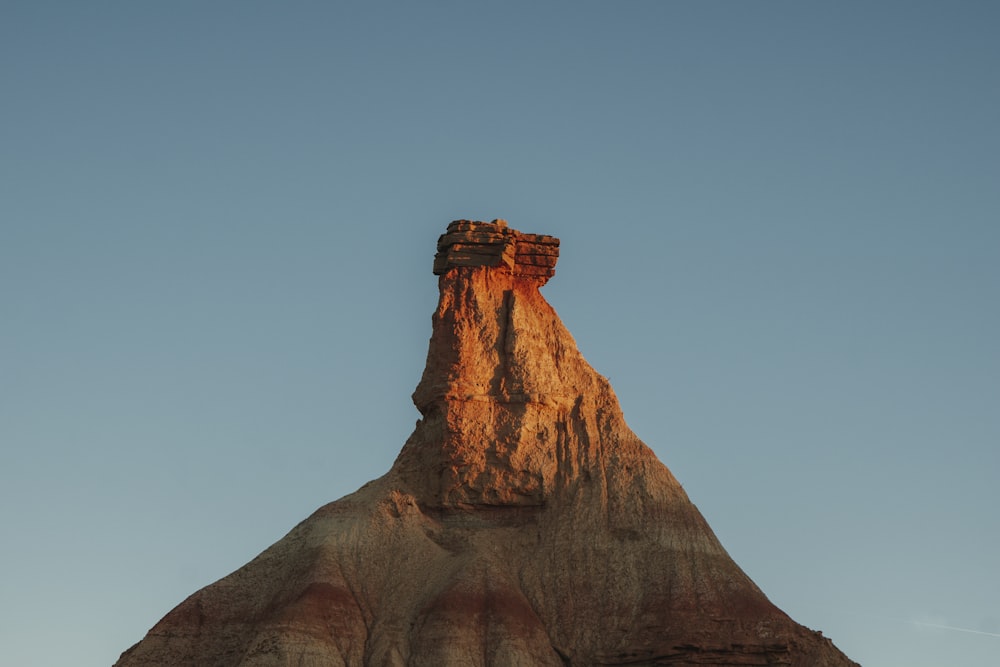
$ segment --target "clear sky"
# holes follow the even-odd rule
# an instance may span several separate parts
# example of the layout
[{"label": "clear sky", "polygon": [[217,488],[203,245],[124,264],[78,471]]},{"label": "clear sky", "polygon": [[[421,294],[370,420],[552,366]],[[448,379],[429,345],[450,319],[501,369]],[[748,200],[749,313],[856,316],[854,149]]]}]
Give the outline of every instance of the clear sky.
[{"label": "clear sky", "polygon": [[431,264],[436,239],[450,220],[506,218],[517,230],[558,235],[563,241],[557,276],[543,289],[593,366],[612,380],[630,425],[675,473],[736,561],[793,619],[822,631],[865,667],[996,667],[1000,660],[1000,4],[989,2],[351,2],[0,2],[0,641],[5,665],[106,666],[184,597],[244,564],[317,508],[387,471],[418,417],[409,397],[422,371],[437,292]]}]

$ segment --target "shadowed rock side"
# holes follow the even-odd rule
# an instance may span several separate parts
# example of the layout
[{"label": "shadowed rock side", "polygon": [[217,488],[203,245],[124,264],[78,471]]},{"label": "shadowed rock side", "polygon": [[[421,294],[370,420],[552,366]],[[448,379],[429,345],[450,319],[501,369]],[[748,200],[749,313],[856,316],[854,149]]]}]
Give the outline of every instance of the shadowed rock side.
[{"label": "shadowed rock side", "polygon": [[[826,667],[855,665],[820,634],[799,625],[774,606],[730,558],[670,472],[627,427],[610,384],[587,364],[556,314],[537,290],[552,271],[520,271],[515,248],[527,237],[546,239],[543,266],[554,270],[558,240],[519,233],[503,224],[457,221],[442,238],[435,266],[441,288],[425,370],[413,398],[422,416],[389,473],[350,495],[323,507],[245,567],[190,596],[121,657],[118,665],[402,666],[771,665]],[[494,244],[477,252],[457,251],[460,261],[449,264],[456,233],[467,233]]]}]

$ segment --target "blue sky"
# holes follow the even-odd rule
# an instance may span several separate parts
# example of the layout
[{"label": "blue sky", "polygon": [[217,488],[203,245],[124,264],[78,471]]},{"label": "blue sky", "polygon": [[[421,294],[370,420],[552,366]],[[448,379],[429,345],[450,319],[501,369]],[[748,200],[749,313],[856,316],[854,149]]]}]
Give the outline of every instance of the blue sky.
[{"label": "blue sky", "polygon": [[522,231],[554,234],[564,243],[556,277],[543,289],[593,366],[612,380],[630,425],[677,475],[739,565],[793,618],[823,632],[865,667],[992,667],[1000,662],[1000,308],[1000,85],[1000,10],[989,2],[265,3],[7,2],[0,7],[0,517],[4,530],[0,584],[0,642],[11,665],[108,665],[182,598],[244,564],[314,510],[387,471],[418,416],[409,399],[423,366],[437,286],[430,270],[436,237],[453,218],[505,219]]}]

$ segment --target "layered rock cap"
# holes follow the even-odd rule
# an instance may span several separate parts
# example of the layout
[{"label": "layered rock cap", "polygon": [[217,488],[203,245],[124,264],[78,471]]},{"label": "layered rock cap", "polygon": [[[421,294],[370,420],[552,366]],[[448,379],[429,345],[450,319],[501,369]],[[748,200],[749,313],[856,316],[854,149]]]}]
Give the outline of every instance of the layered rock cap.
[{"label": "layered rock cap", "polygon": [[541,285],[554,275],[559,253],[559,239],[546,235],[521,233],[508,227],[505,220],[496,219],[489,223],[466,220],[454,221],[448,225],[446,233],[439,237],[433,270],[434,274],[441,275],[456,267],[504,267],[514,275],[522,278],[533,277]]},{"label": "layered rock cap", "polygon": [[184,665],[466,667],[633,665],[788,665],[799,667],[846,667],[854,664],[825,637],[798,624],[776,607],[731,559],[671,473],[626,425],[610,383],[591,368],[539,288],[553,275],[560,243],[554,237],[516,232],[500,220],[492,222],[454,221],[440,238],[434,264],[440,291],[425,369],[412,398],[422,416],[389,472],[348,496],[324,506],[244,567],[190,596],[152,628],[145,638],[122,655],[118,665]]}]

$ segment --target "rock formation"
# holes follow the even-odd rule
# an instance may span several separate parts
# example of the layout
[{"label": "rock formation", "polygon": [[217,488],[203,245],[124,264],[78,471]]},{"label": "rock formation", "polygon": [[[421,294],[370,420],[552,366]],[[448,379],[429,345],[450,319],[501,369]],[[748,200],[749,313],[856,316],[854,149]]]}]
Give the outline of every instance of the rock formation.
[{"label": "rock formation", "polygon": [[440,239],[434,265],[441,289],[426,366],[413,398],[422,416],[389,472],[350,495],[321,508],[243,568],[190,596],[152,628],[145,638],[122,655],[117,665],[508,667],[608,665],[780,665],[836,667],[855,665],[820,634],[799,625],[774,606],[728,555],[672,474],[626,425],[611,385],[589,366],[539,288],[555,272],[558,239],[519,233],[502,223],[456,221]]},{"label": "rock formation", "polygon": [[536,234],[523,234],[507,227],[506,221],[496,219],[488,225],[481,222],[461,220],[450,223],[446,233],[439,238],[438,249],[434,262],[433,274],[440,275],[455,267],[504,266],[516,277],[536,277],[540,286],[553,276],[559,252],[559,240],[554,237]]}]

